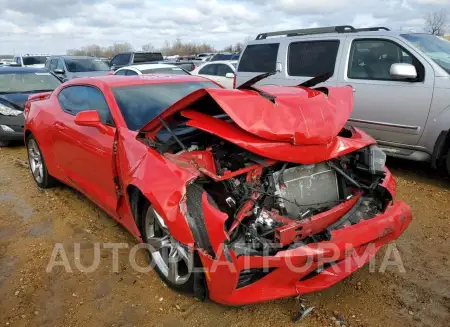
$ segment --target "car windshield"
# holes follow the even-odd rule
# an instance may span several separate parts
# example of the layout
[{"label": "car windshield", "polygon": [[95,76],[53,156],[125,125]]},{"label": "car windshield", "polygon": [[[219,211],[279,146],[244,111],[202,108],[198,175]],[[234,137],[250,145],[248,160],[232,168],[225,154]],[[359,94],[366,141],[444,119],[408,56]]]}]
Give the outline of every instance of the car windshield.
[{"label": "car windshield", "polygon": [[82,72],[103,71],[109,71],[110,67],[105,63],[101,60],[96,58],[82,58],[78,59],[65,59],[66,66],[68,71],[71,72]]},{"label": "car windshield", "polygon": [[189,94],[197,90],[204,88],[220,88],[212,82],[186,82],[184,83],[150,84],[142,85],[138,85],[117,87],[113,89],[113,93],[122,114],[129,129],[137,131],[151,120],[170,106]]},{"label": "car windshield", "polygon": [[52,91],[58,87],[61,83],[61,81],[51,74],[47,72],[38,72],[34,73],[10,73],[0,74],[0,93],[30,93],[37,92]]},{"label": "car windshield", "polygon": [[46,61],[48,57],[46,56],[26,56],[28,57],[23,57],[23,64],[26,65],[44,64],[45,64]]},{"label": "car windshield", "polygon": [[402,34],[401,36],[425,53],[435,62],[441,67],[448,73],[450,74],[450,42],[443,38],[434,35],[426,34]]},{"label": "car windshield", "polygon": [[166,74],[185,75],[190,75],[189,73],[182,69],[177,67],[169,67],[167,68],[159,68],[151,69],[141,70],[142,74]]}]

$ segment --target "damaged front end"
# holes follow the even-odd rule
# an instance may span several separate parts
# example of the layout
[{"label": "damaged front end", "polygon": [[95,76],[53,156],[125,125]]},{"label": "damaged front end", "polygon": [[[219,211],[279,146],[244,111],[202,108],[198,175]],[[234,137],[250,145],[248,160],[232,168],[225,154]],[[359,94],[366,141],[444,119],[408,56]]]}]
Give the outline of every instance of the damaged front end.
[{"label": "damaged front end", "polygon": [[[148,130],[143,141],[160,152],[169,160],[181,166],[195,167],[200,175],[187,187],[181,208],[191,228],[205,271],[210,298],[223,304],[244,304],[274,299],[323,289],[344,278],[369,260],[383,244],[398,237],[411,221],[411,210],[402,202],[394,202],[395,183],[385,165],[386,156],[374,143],[372,139],[357,129],[344,127],[346,118],[341,116],[331,130],[338,130],[337,135],[319,135],[325,128],[315,120],[304,119],[303,128],[296,128],[293,124],[284,129],[283,136],[278,140],[274,131],[282,125],[273,126],[266,119],[264,125],[255,123],[246,130],[243,125],[251,123],[247,111],[241,116],[239,110],[230,111],[226,102],[237,92],[259,97],[250,91],[227,91],[219,95],[205,92],[187,101],[164,120],[164,128]],[[337,92],[327,90],[327,94],[305,91],[304,103],[331,101],[338,106],[352,105],[332,98],[329,94]],[[295,89],[292,95],[284,87],[278,94],[279,107],[272,103],[274,111],[295,106],[292,101],[298,101],[299,95]],[[356,265],[350,262],[349,250],[365,254],[370,243],[375,245],[365,259]],[[327,124],[334,116],[328,112],[322,112],[323,123]],[[334,266],[343,268],[334,275],[329,273]],[[318,140],[313,143],[308,135]],[[271,95],[277,90],[271,88]],[[234,96],[246,97],[240,93]]]}]

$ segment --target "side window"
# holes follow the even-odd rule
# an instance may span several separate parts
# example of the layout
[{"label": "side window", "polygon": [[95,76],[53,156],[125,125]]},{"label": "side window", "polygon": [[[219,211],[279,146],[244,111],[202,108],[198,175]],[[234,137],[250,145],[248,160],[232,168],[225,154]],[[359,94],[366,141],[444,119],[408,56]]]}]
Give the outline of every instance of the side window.
[{"label": "side window", "polygon": [[375,39],[362,39],[353,41],[350,53],[347,77],[354,79],[381,80],[388,80],[401,81],[390,75],[390,69],[393,63],[406,63],[413,64],[416,68],[418,75],[417,81],[422,81],[424,77],[425,68],[417,59],[406,50],[399,45],[389,40]]},{"label": "side window", "polygon": [[57,66],[57,61],[59,60],[55,59],[52,59],[50,62],[49,69],[50,71],[54,71],[55,70]]},{"label": "side window", "polygon": [[58,61],[57,59],[56,69],[63,69],[64,71],[64,65],[62,60],[60,58]]},{"label": "side window", "polygon": [[133,76],[138,75],[135,71],[131,70],[126,70],[126,75],[129,76]]},{"label": "side window", "polygon": [[96,110],[99,114],[102,122],[108,125],[114,125],[110,111],[102,92],[96,88],[89,86],[84,86],[80,85],[78,86],[70,86],[63,89],[58,95],[59,102],[63,111],[74,116],[80,112],[90,110]]},{"label": "side window", "polygon": [[130,63],[131,55],[132,54],[117,54],[111,61],[111,65],[118,65],[122,66],[123,65],[127,65]]},{"label": "side window", "polygon": [[127,69],[123,69],[121,70],[120,70],[116,72],[115,71],[115,75],[119,75],[123,76],[126,75]]},{"label": "side window", "polygon": [[210,64],[205,66],[201,69],[200,70],[198,74],[201,75],[217,75],[217,64]]},{"label": "side window", "polygon": [[220,76],[225,77],[227,73],[233,73],[233,71],[228,65],[224,64],[218,64],[217,67],[217,75]]},{"label": "side window", "polygon": [[291,76],[315,77],[329,72],[334,73],[336,60],[340,42],[337,40],[325,41],[297,42],[289,44],[288,57],[288,74]]},{"label": "side window", "polygon": [[267,44],[263,44],[249,45],[245,48],[244,52],[241,57],[239,64],[238,71],[241,72],[258,72],[263,73],[268,72],[272,72],[276,70],[276,65],[279,46],[279,43],[269,43]]}]

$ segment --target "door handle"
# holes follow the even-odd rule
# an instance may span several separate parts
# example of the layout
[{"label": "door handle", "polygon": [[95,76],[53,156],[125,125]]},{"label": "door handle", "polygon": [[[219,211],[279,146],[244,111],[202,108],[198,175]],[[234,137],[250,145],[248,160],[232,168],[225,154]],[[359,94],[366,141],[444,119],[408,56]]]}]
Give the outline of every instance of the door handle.
[{"label": "door handle", "polygon": [[63,131],[67,130],[67,126],[58,122],[57,123],[56,121],[55,126],[58,131]]}]

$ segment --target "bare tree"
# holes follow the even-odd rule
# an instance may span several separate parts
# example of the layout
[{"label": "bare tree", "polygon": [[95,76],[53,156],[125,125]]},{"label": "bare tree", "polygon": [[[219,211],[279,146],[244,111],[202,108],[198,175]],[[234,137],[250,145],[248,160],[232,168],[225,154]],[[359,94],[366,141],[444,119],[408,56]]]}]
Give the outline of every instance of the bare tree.
[{"label": "bare tree", "polygon": [[148,52],[154,52],[156,50],[154,46],[150,43],[146,43],[148,44],[144,44],[142,47],[142,50]]},{"label": "bare tree", "polygon": [[446,10],[447,9],[441,9],[441,10],[430,13],[428,13],[425,17],[425,30],[430,33],[432,34],[441,36],[444,35],[447,27],[448,19],[448,14]]}]

